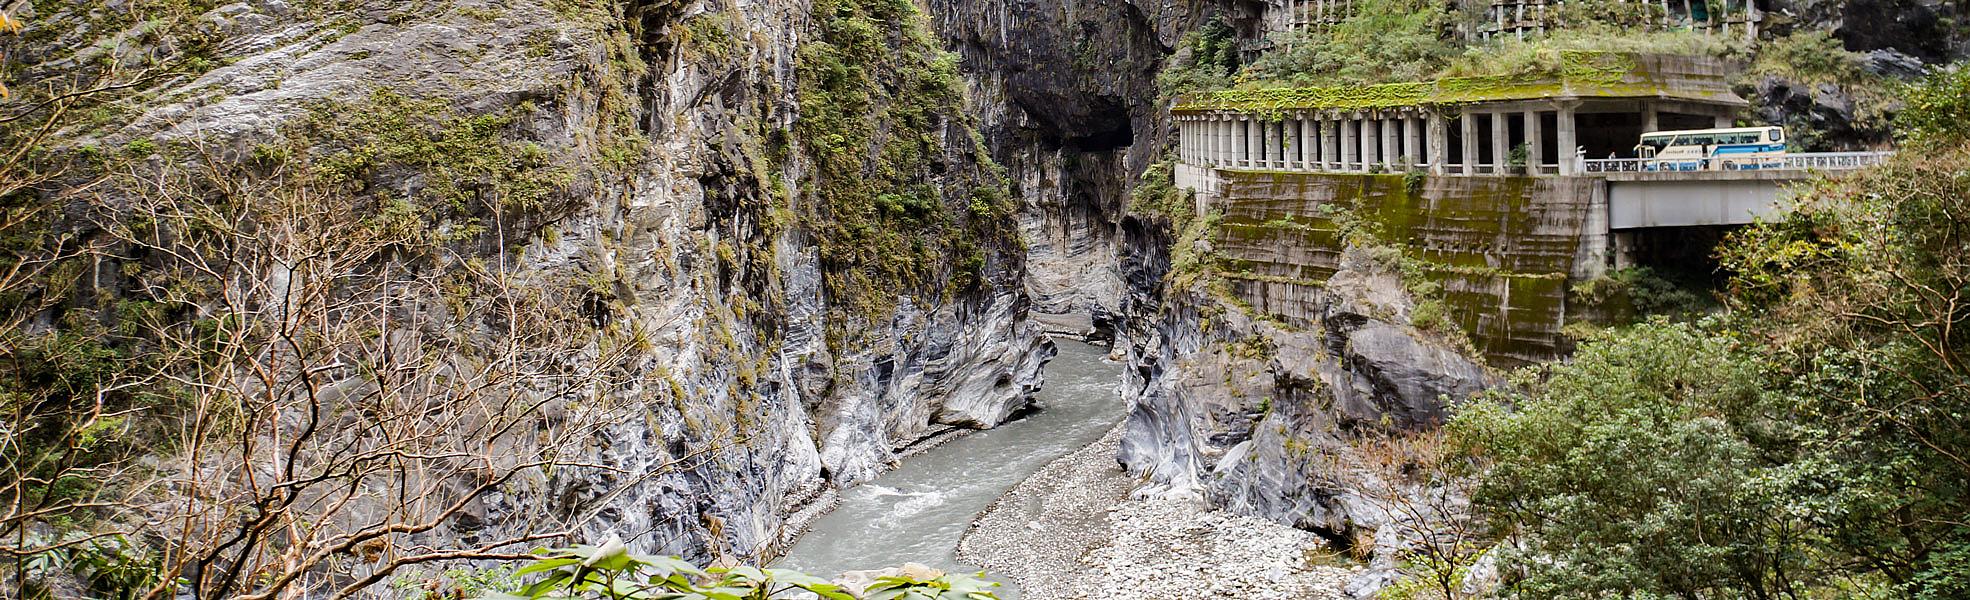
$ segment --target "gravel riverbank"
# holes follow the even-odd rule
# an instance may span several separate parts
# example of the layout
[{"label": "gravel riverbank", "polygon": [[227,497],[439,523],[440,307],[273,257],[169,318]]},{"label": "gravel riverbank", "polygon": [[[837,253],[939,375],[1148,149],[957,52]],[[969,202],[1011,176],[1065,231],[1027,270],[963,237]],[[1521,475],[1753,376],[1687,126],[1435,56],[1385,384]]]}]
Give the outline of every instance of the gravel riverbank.
[{"label": "gravel riverbank", "polygon": [[959,544],[959,557],[1019,584],[1021,600],[1138,598],[1195,599],[1345,598],[1341,590],[1352,573],[1348,568],[1310,564],[1322,545],[1315,535],[1268,521],[1207,509],[1187,500],[1132,500],[1127,496],[1135,483],[1115,462],[1120,426],[1095,443],[1056,459],[1003,495],[975,520]]}]

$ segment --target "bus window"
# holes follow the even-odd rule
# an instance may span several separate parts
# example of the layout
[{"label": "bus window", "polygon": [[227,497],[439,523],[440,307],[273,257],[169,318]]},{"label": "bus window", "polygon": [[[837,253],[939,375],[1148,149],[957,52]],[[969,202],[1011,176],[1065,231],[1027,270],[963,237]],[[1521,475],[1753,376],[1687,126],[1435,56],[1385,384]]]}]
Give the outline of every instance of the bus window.
[{"label": "bus window", "polygon": [[1774,128],[1768,131],[1767,140],[1774,143],[1782,141],[1782,129]]}]

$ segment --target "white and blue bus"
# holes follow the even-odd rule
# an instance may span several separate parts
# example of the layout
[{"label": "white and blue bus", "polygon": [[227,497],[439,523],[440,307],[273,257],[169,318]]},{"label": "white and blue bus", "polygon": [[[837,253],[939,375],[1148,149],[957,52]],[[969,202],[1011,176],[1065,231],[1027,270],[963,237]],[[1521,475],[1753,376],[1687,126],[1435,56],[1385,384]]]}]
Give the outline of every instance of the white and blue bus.
[{"label": "white and blue bus", "polygon": [[1783,167],[1785,156],[1785,135],[1782,127],[1752,127],[1652,132],[1643,134],[1636,148],[1637,156],[1643,160],[1643,169],[1650,171],[1755,170]]}]

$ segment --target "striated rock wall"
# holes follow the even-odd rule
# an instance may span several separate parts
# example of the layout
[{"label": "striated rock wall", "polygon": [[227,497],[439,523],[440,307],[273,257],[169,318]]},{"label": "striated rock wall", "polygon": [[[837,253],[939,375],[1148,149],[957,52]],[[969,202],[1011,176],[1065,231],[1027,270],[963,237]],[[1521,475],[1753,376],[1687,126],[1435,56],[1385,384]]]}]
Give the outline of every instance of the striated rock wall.
[{"label": "striated rock wall", "polygon": [[1027,248],[1029,275],[1025,288],[1034,300],[1034,317],[1053,332],[1111,337],[1127,290],[1117,269],[1119,229],[1136,176],[1163,153],[1167,122],[1156,88],[1156,75],[1181,36],[1214,2],[1146,3],[1128,0],[1063,3],[1010,0],[962,2],[931,0],[928,4],[940,34],[960,57],[980,109],[980,127],[988,146],[1007,169],[1014,192],[1021,202],[1019,227]]},{"label": "striated rock wall", "polygon": [[[607,367],[607,388],[542,398],[544,423],[576,421],[594,431],[576,446],[550,449],[561,459],[610,468],[534,472],[473,500],[463,515],[419,537],[442,546],[571,525],[586,535],[617,531],[642,551],[761,560],[798,532],[786,519],[832,489],[874,478],[911,445],[952,428],[990,428],[1029,406],[1052,348],[1030,318],[1025,262],[997,168],[978,146],[961,90],[940,88],[954,72],[927,41],[928,21],[907,4],[721,1],[348,3],[253,1],[187,4],[182,28],[163,27],[125,2],[35,3],[21,14],[35,43],[26,78],[56,77],[94,64],[72,52],[98,45],[161,64],[157,74],[108,103],[120,116],[72,125],[63,135],[70,153],[129,146],[216,148],[219,161],[261,160],[283,147],[375,160],[339,201],[356,214],[380,214],[399,200],[431,215],[413,226],[461,232],[450,253],[415,267],[433,275],[492,267],[527,286],[576,285],[579,317],[527,325],[566,333],[575,350],[556,361]],[[544,188],[524,220],[502,215],[497,205],[422,206],[457,155],[399,161],[378,140],[431,123],[468,125],[550,176],[496,182]],[[37,320],[51,324],[146,292],[133,279],[104,285]],[[825,51],[877,43],[892,65],[852,65]],[[887,12],[890,31],[860,39],[862,16]],[[862,192],[849,172],[889,178],[892,188]],[[408,106],[428,111],[388,127],[363,128]],[[346,137],[297,137],[308,128],[355,129]],[[83,239],[102,234],[76,222],[57,224]],[[835,89],[823,84],[847,75],[873,78]],[[845,98],[842,89],[886,90],[871,97]],[[45,194],[69,193],[58,181]]]}]

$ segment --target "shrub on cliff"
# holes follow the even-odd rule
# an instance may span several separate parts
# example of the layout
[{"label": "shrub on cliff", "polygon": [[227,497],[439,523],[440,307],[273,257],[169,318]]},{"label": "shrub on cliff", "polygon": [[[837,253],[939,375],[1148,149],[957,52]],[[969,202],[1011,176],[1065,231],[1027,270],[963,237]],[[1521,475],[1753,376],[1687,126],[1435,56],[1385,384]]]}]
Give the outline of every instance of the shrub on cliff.
[{"label": "shrub on cliff", "polygon": [[1239,68],[1238,50],[1234,30],[1221,19],[1212,19],[1203,23],[1198,30],[1186,34],[1177,50],[1158,74],[1157,83],[1162,96],[1166,99],[1194,91],[1227,87],[1230,82],[1230,75]]},{"label": "shrub on cliff", "polygon": [[1970,67],[1959,65],[1951,69],[1935,73],[1918,85],[1912,86],[1905,98],[1907,105],[1896,121],[1897,128],[1905,142],[1913,146],[1945,146],[1970,141],[1970,130],[1965,124],[1970,122]]},{"label": "shrub on cliff", "polygon": [[1441,34],[1451,19],[1437,4],[1412,0],[1368,0],[1359,6],[1355,15],[1327,29],[1277,34],[1272,41],[1273,49],[1257,58],[1237,78],[1242,83],[1263,86],[1291,85],[1295,86],[1361,84],[1428,79],[1457,51],[1456,45]]}]

